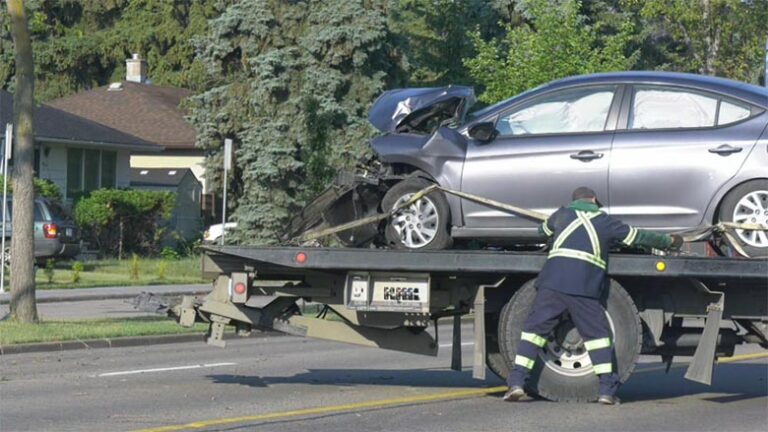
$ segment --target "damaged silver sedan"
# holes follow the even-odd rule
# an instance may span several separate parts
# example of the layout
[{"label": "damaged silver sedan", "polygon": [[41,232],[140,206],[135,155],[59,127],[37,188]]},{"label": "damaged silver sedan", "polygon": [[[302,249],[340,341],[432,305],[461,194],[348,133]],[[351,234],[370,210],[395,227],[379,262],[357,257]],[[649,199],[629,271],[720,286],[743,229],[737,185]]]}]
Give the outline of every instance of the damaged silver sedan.
[{"label": "damaged silver sedan", "polygon": [[[585,184],[598,192],[607,212],[634,226],[668,232],[702,228],[721,221],[768,225],[768,89],[723,79],[686,74],[654,72],[627,72],[578,76],[552,82],[468,115],[475,100],[473,89],[461,86],[391,90],[380,96],[370,110],[369,121],[384,134],[369,142],[376,156],[353,173],[346,173],[293,220],[288,232],[292,237],[317,226],[333,226],[400,207],[418,191],[433,184],[549,214],[568,202],[572,189]],[[338,233],[339,241],[348,246],[383,246],[402,249],[447,249],[457,240],[478,240],[486,244],[515,245],[541,243],[536,224],[525,218],[435,190],[396,212],[390,219]],[[735,239],[750,256],[768,256],[768,234],[759,230],[737,230]]]}]

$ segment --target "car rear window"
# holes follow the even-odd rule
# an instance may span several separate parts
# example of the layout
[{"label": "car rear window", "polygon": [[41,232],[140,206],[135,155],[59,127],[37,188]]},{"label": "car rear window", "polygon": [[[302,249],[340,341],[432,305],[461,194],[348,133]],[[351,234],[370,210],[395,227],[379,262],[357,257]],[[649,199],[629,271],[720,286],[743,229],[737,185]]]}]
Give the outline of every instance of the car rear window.
[{"label": "car rear window", "polygon": [[70,215],[67,210],[57,203],[48,201],[50,202],[47,202],[49,211],[50,211],[52,218],[59,220],[65,220],[70,219]]},{"label": "car rear window", "polygon": [[721,101],[718,119],[718,125],[724,125],[737,122],[750,116],[751,112],[751,108],[747,106],[742,105],[723,100]]}]

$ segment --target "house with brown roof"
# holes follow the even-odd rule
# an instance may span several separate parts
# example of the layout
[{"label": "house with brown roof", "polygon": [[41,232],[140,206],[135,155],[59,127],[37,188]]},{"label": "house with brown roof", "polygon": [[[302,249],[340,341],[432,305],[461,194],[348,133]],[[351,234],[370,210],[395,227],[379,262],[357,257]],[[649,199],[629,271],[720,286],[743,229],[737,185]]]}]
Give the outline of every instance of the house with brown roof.
[{"label": "house with brown roof", "polygon": [[203,150],[195,147],[196,131],[186,120],[184,111],[180,106],[181,102],[190,95],[190,91],[186,89],[153,85],[148,80],[146,62],[135,53],[132,58],[126,60],[126,80],[50,101],[50,106],[87,119],[139,138],[145,141],[165,148],[162,152],[139,151],[132,153],[130,164],[132,168],[190,169],[203,185],[204,193],[209,193],[205,183],[204,156]]},{"label": "house with brown roof", "polygon": [[[133,151],[149,154],[160,152],[162,147],[127,133],[114,129],[45,104],[35,107],[33,114],[33,124],[35,141],[34,158],[34,169],[38,177],[49,180],[58,185],[66,201],[70,204],[81,196],[99,188],[118,188],[129,187],[131,179],[130,158]],[[0,89],[0,138],[4,138],[6,123],[12,123],[13,115],[13,95]]]}]

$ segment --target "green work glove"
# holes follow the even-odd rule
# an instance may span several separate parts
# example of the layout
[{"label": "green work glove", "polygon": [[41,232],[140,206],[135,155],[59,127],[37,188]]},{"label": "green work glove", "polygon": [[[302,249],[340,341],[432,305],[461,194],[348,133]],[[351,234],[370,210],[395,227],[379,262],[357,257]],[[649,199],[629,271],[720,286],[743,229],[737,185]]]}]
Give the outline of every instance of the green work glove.
[{"label": "green work glove", "polygon": [[671,234],[670,236],[672,240],[672,244],[667,248],[672,251],[679,251],[682,246],[684,242],[683,237],[677,234]]}]

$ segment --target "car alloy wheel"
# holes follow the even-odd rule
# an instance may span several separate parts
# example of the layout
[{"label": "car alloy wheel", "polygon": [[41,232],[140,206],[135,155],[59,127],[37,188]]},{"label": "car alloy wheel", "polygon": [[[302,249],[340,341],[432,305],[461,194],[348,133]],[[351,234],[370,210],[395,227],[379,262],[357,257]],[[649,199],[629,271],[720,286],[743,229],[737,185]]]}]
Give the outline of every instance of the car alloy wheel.
[{"label": "car alloy wheel", "polygon": [[[415,249],[423,247],[432,242],[437,234],[438,228],[440,222],[439,215],[436,205],[430,198],[425,196],[406,207],[401,209],[393,216],[391,224],[395,230],[402,244],[408,248]],[[409,201],[413,195],[412,193],[401,196],[396,202],[393,209]]]},{"label": "car alloy wheel", "polygon": [[[768,190],[757,190],[744,195],[737,203],[733,211],[732,221],[736,223],[757,224],[768,226]],[[768,248],[768,235],[765,231],[753,230],[735,230],[741,241],[750,246],[761,248]]]}]

